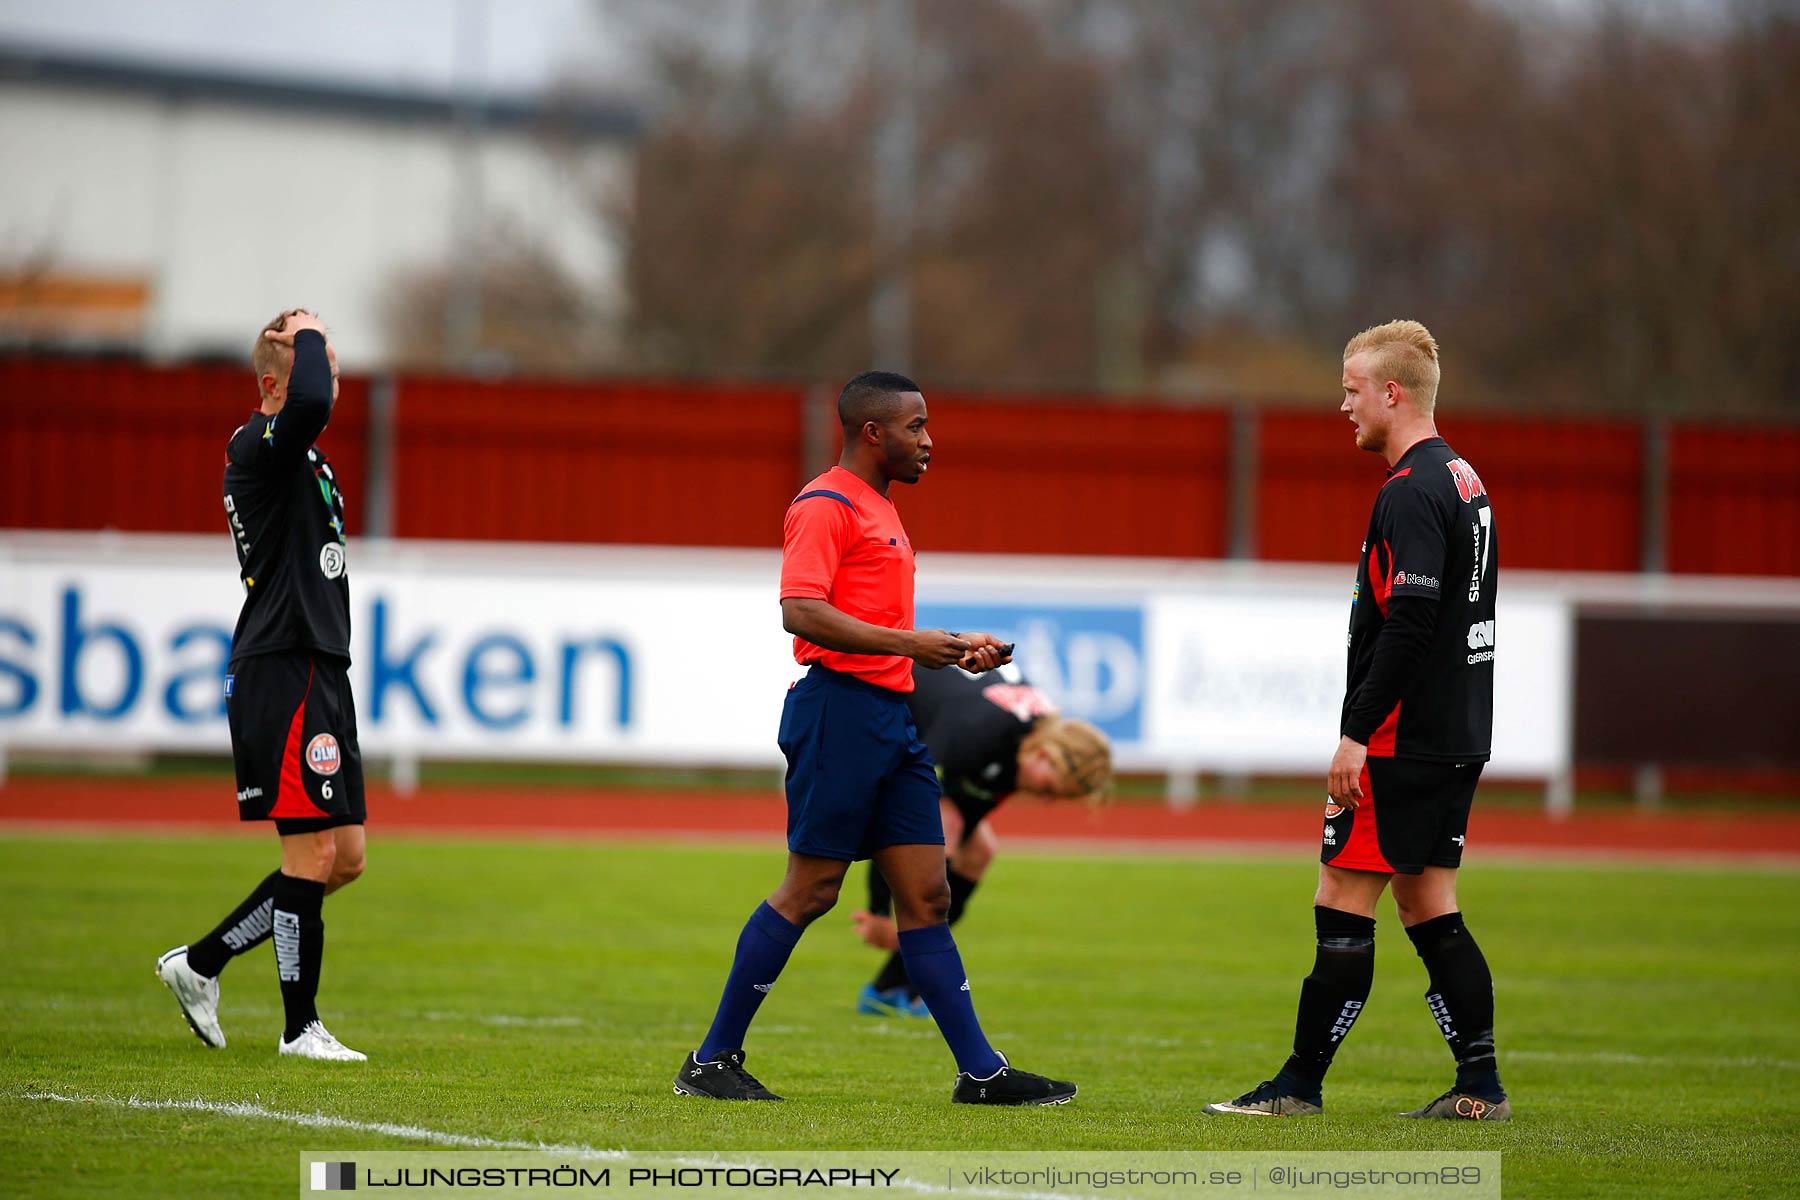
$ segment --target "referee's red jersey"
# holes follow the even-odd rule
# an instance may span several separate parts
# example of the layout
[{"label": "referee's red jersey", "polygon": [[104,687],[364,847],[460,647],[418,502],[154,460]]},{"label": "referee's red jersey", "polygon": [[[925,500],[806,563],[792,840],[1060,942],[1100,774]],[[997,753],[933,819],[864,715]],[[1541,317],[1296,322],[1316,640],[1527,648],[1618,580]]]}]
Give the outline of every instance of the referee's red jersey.
[{"label": "referee's red jersey", "polygon": [[[780,598],[820,599],[852,617],[877,626],[909,630],[914,627],[915,556],[894,505],[849,470],[835,466],[806,485],[790,505],[785,518]],[[818,664],[903,694],[913,690],[911,660],[903,656],[872,656],[832,651],[795,637],[795,660],[802,665]]]}]

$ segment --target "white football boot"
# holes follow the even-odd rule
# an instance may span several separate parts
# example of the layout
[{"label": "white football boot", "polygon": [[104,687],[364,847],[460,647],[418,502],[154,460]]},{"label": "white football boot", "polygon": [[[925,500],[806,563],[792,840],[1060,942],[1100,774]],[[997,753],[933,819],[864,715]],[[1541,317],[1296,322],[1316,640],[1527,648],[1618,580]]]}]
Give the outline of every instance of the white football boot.
[{"label": "white football boot", "polygon": [[291,1041],[283,1039],[278,1041],[279,1054],[329,1061],[354,1062],[367,1061],[367,1055],[342,1045],[317,1019],[307,1025],[300,1036]]},{"label": "white football boot", "polygon": [[197,1037],[210,1048],[225,1048],[226,1039],[218,1022],[219,983],[216,978],[203,977],[189,966],[187,956],[188,947],[184,945],[164,953],[157,961],[156,974],[175,996],[185,1019]]}]

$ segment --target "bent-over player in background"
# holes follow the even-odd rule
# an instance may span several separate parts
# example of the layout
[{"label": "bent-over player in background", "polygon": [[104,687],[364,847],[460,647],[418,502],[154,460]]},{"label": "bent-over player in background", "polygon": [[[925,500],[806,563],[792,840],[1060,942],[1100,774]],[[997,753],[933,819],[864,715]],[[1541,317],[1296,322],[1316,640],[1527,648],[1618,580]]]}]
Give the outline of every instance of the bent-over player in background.
[{"label": "bent-over player in background", "polygon": [[338,393],[336,356],[316,315],[293,309],[267,324],[252,350],[261,404],[228,442],[223,499],[246,593],[232,642],[225,691],[241,821],[274,820],[282,861],[210,934],[161,955],[156,968],[195,1034],[209,1047],[227,1044],[218,1020],[219,976],[231,959],[272,937],[285,1019],[279,1054],[334,1061],[363,1061],[367,1056],[343,1045],[322,1025],[315,1006],[323,948],[323,897],[360,877],[364,866],[365,791],[349,675],[351,637],[343,499],[330,462],[315,443],[330,417]]},{"label": "bent-over player in background", "polygon": [[1390,470],[1375,502],[1359,564],[1350,622],[1347,683],[1338,748],[1330,764],[1319,884],[1314,903],[1317,944],[1314,968],[1301,987],[1293,1053],[1274,1078],[1235,1100],[1206,1106],[1214,1114],[1309,1115],[1321,1112],[1324,1075],[1367,1000],[1373,976],[1376,902],[1390,884],[1401,920],[1429,975],[1427,1005],[1457,1061],[1452,1088],[1406,1117],[1505,1121],[1512,1113],[1496,1067],[1493,977],[1458,908],[1455,888],[1473,796],[1491,747],[1497,555],[1492,507],[1477,472],[1437,434],[1433,411],[1440,374],[1436,341],[1417,321],[1394,321],[1359,333],[1344,348],[1342,409],[1354,425],[1357,447],[1383,455]]},{"label": "bent-over player in background", "polygon": [[[951,894],[948,923],[955,926],[996,856],[998,841],[987,817],[1016,793],[1056,800],[1101,801],[1111,784],[1111,746],[1104,733],[1086,721],[1059,716],[1050,700],[1011,666],[977,677],[952,666],[934,671],[915,666],[907,705],[938,770],[941,790],[940,809],[949,854],[946,871]],[[857,1011],[871,1015],[931,1015],[908,976],[891,913],[892,892],[874,865],[868,869],[869,908],[851,915],[864,942],[891,953],[879,974],[859,993]]]}]

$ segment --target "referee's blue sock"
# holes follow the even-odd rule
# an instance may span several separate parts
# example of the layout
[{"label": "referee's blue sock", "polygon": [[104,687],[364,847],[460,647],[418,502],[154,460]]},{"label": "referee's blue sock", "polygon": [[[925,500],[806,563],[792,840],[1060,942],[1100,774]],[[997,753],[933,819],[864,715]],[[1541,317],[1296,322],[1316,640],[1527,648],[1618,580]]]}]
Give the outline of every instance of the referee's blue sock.
[{"label": "referee's blue sock", "polygon": [[937,1023],[956,1060],[959,1070],[979,1078],[988,1078],[1004,1064],[987,1040],[974,1011],[967,976],[948,924],[899,931],[899,943],[909,977]]},{"label": "referee's blue sock", "polygon": [[701,1062],[711,1061],[719,1052],[742,1049],[747,1030],[765,996],[781,972],[803,931],[765,902],[754,911],[738,939],[734,960],[713,1022],[695,1057]]}]

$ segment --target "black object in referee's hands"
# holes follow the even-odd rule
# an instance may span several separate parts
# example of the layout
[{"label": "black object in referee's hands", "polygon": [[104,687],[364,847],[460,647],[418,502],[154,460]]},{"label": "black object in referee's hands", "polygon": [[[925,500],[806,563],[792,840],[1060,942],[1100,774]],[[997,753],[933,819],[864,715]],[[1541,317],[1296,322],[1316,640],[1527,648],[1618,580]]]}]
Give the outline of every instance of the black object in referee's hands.
[{"label": "black object in referee's hands", "polygon": [[[1003,660],[1009,659],[1013,653],[1015,648],[1016,643],[1007,643],[997,647]],[[964,669],[968,669],[964,664],[967,658],[959,661],[958,666]],[[962,635],[953,633],[952,636],[961,637]]]}]

